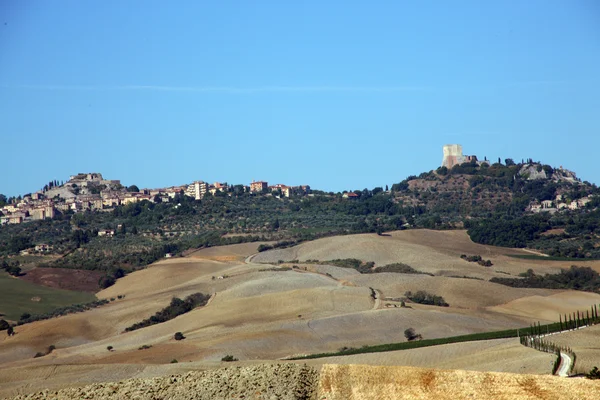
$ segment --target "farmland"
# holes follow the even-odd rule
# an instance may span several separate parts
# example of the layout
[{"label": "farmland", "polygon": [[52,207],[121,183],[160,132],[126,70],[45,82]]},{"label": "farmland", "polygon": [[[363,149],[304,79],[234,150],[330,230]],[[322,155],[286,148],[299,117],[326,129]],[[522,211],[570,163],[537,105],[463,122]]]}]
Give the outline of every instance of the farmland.
[{"label": "farmland", "polygon": [[23,313],[38,314],[42,314],[57,308],[73,304],[86,303],[96,300],[96,297],[90,293],[50,288],[41,286],[12,277],[5,273],[0,271],[0,312],[8,319],[17,321]]}]

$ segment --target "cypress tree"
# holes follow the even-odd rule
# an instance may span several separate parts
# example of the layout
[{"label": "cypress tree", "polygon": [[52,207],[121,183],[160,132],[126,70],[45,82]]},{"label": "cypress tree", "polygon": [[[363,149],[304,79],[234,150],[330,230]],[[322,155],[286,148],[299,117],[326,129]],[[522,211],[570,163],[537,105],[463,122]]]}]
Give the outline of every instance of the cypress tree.
[{"label": "cypress tree", "polygon": [[598,313],[597,306],[598,305],[594,304],[595,316],[596,321],[598,318]]},{"label": "cypress tree", "polygon": [[586,324],[589,325],[590,325],[590,316],[589,311],[586,311],[587,315],[587,320]]},{"label": "cypress tree", "polygon": [[560,331],[564,330],[562,328],[562,317],[559,313],[559,317]]}]

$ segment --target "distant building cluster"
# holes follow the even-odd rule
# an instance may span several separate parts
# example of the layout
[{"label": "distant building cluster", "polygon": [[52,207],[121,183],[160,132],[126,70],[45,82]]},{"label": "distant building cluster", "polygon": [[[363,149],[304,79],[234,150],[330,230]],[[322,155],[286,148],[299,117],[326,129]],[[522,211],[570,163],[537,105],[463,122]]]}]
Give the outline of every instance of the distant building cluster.
[{"label": "distant building cluster", "polygon": [[[214,195],[220,192],[228,196],[235,190],[245,193],[263,194],[288,197],[295,195],[307,195],[311,189],[308,185],[298,186],[289,186],[281,184],[270,186],[264,181],[252,182],[249,186],[241,185],[229,185],[225,183],[217,182],[210,184],[200,180],[187,185],[153,189],[128,189],[122,186],[119,180],[105,180],[100,173],[81,173],[76,175],[72,175],[65,184],[48,184],[41,190],[18,199],[0,209],[0,225],[11,224],[19,224],[24,222],[54,218],[57,211],[78,213],[90,210],[109,210],[116,207],[146,200],[152,202],[168,202],[176,196],[182,194],[200,200],[208,193]],[[107,230],[99,232],[99,236],[111,236],[115,233]]]},{"label": "distant building cluster", "polygon": [[553,213],[562,210],[575,210],[585,208],[587,204],[591,202],[593,195],[587,196],[582,198],[569,200],[566,196],[562,194],[558,194],[554,200],[546,200],[530,204],[528,211],[536,213],[543,212],[548,212]]}]

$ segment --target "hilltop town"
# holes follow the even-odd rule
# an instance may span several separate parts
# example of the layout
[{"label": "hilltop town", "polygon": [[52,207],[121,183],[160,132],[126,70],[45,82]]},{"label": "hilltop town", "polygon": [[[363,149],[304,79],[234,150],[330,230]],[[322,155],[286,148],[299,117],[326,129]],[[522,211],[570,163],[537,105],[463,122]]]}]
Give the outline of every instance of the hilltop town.
[{"label": "hilltop town", "polygon": [[292,186],[278,184],[269,186],[266,181],[254,181],[247,185],[229,185],[225,183],[217,182],[210,184],[200,180],[187,185],[175,186],[165,188],[147,189],[139,189],[135,184],[125,188],[119,180],[105,180],[101,173],[80,173],[71,176],[67,182],[60,184],[56,181],[50,182],[40,190],[20,197],[9,199],[8,203],[0,208],[0,225],[11,224],[19,224],[24,222],[54,218],[57,212],[69,212],[100,211],[111,210],[115,207],[143,201],[149,201],[154,203],[167,202],[182,194],[200,201],[206,194],[216,195],[220,194],[237,193],[266,194],[278,197],[289,197],[293,195],[307,195],[310,191],[310,185]]}]

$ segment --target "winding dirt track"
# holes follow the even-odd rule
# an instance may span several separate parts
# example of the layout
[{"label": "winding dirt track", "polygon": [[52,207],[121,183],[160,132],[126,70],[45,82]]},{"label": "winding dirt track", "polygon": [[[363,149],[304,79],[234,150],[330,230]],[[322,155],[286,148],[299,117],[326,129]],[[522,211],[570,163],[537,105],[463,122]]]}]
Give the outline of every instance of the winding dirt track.
[{"label": "winding dirt track", "polygon": [[558,371],[558,376],[563,377],[568,377],[568,374],[570,370],[572,364],[572,360],[570,356],[566,353],[560,352],[561,360],[560,365]]}]

